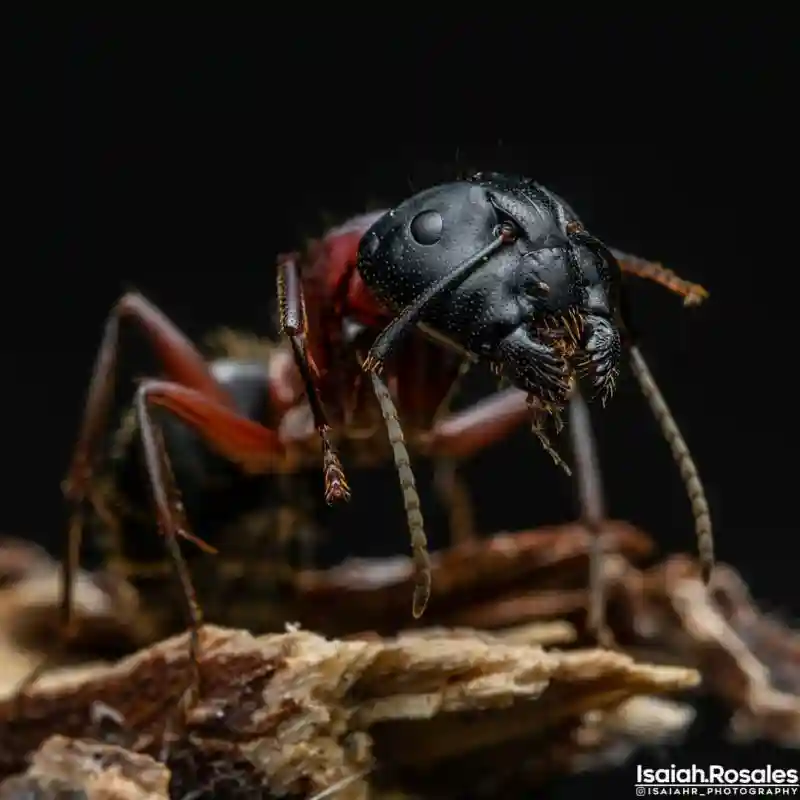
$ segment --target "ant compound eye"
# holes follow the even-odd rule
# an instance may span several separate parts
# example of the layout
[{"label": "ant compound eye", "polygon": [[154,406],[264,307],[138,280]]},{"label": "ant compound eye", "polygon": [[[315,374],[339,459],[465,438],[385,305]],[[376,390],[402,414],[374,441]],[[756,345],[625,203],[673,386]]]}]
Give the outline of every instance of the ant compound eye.
[{"label": "ant compound eye", "polygon": [[495,226],[493,233],[495,237],[499,237],[508,242],[513,242],[519,237],[519,228],[512,222],[507,220]]},{"label": "ant compound eye", "polygon": [[438,212],[431,210],[420,212],[413,220],[410,225],[410,231],[412,236],[416,242],[422,245],[432,245],[437,243],[441,238],[443,230],[443,220],[441,216]]}]

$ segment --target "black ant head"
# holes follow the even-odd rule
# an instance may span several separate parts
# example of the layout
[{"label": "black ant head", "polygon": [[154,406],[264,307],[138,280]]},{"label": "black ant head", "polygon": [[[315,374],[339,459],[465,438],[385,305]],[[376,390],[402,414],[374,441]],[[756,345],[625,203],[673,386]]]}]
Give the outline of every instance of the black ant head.
[{"label": "black ant head", "polygon": [[492,362],[512,383],[551,404],[564,405],[578,372],[588,373],[597,388],[607,394],[617,373],[620,350],[616,325],[619,266],[605,247],[586,232],[574,212],[558,197],[529,179],[481,172],[469,179],[437,186],[418,193],[381,217],[364,236],[359,247],[359,270],[369,286],[397,312],[415,303],[427,292],[433,292],[419,320],[476,355]]},{"label": "black ant head", "polygon": [[484,190],[497,218],[495,233],[503,231],[513,243],[519,259],[515,269],[520,298],[527,306],[526,327],[534,338],[561,353],[567,362],[567,386],[571,385],[575,373],[586,375],[605,400],[613,391],[621,356],[619,318],[620,268],[615,258],[604,244],[587,232],[578,216],[566,202],[551,191],[529,179],[492,173],[479,173],[469,181]]}]

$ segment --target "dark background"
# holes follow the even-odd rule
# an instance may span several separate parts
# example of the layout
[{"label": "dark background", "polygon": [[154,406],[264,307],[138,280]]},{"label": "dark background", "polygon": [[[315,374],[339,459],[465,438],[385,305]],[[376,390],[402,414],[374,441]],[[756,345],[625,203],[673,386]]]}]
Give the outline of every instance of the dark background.
[{"label": "dark background", "polygon": [[[779,37],[780,19],[621,21],[571,17],[547,23],[532,13],[497,7],[484,22],[421,10],[365,9],[360,23],[338,20],[274,18],[73,19],[31,61],[31,84],[21,81],[28,110],[39,111],[38,76],[56,92],[58,114],[30,134],[36,150],[15,206],[37,222],[7,269],[15,284],[4,305],[4,530],[59,546],[64,532],[59,482],[65,470],[104,316],[123,287],[136,286],[195,338],[220,323],[269,333],[274,305],[274,255],[321,231],[325,213],[340,218],[376,202],[390,204],[421,188],[473,169],[516,171],[534,177],[566,198],[596,235],[618,248],[664,262],[684,277],[705,284],[712,296],[700,309],[683,309],[678,299],[653,284],[633,287],[647,355],[698,462],[713,510],[719,558],[735,565],[767,606],[789,617],[800,610],[796,588],[795,452],[798,430],[792,368],[797,342],[795,156],[790,134],[790,44]],[[611,514],[645,526],[668,552],[694,548],[689,508],[666,446],[630,378],[598,421]],[[569,519],[573,511],[569,484],[534,446],[516,441],[478,459],[481,508],[492,502],[486,530]]]}]

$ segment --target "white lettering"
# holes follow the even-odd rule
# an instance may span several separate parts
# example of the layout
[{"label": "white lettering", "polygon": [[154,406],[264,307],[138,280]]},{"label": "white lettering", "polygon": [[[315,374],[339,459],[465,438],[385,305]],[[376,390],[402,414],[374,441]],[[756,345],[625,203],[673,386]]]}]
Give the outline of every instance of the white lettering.
[{"label": "white lettering", "polygon": [[787,769],[775,769],[770,765],[753,769],[744,768],[738,769],[716,764],[700,767],[694,764],[683,768],[672,764],[668,767],[653,768],[636,765],[637,795],[654,794],[680,795],[687,794],[698,794],[736,795],[785,795],[796,796],[800,779],[800,772],[797,768]]}]

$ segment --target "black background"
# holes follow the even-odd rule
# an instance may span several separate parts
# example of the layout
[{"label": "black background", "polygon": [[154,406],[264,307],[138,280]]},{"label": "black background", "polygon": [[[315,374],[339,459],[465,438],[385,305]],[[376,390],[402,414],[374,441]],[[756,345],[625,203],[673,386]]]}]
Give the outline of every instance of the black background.
[{"label": "black background", "polygon": [[[765,605],[789,617],[800,609],[796,588],[795,452],[798,429],[793,382],[797,343],[795,156],[791,138],[790,43],[781,41],[779,19],[664,21],[569,18],[547,20],[529,10],[494,8],[483,22],[426,10],[365,7],[360,23],[335,17],[322,24],[309,7],[302,20],[277,9],[274,17],[74,20],[27,54],[29,68],[19,74],[26,119],[34,119],[54,87],[58,113],[22,136],[35,155],[19,159],[26,172],[14,205],[33,226],[16,255],[6,260],[3,350],[4,490],[2,526],[6,533],[32,536],[58,549],[64,528],[58,484],[65,470],[104,316],[123,287],[136,286],[195,338],[220,323],[269,333],[274,305],[274,255],[321,231],[326,214],[339,218],[373,203],[391,204],[417,189],[477,168],[529,174],[568,199],[596,235],[618,248],[660,260],[711,290],[705,306],[688,310],[661,288],[641,282],[633,294],[644,333],[643,346],[704,475],[716,525],[718,557],[738,567]],[[610,512],[652,530],[666,552],[694,548],[688,505],[667,449],[629,379],[599,420]],[[522,527],[571,517],[570,486],[534,447],[516,441],[477,459],[481,508],[492,502],[485,528]]]}]

